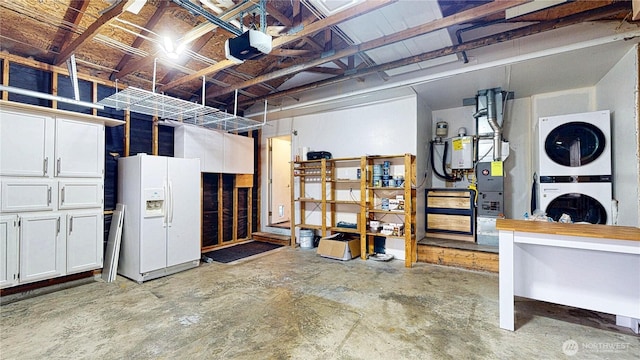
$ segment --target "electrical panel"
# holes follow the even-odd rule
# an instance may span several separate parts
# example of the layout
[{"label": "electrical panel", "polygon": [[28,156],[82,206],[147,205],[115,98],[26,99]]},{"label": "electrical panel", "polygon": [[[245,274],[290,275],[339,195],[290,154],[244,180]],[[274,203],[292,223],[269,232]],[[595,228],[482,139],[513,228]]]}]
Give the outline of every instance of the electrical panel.
[{"label": "electrical panel", "polygon": [[474,145],[473,136],[461,136],[452,138],[451,165],[451,169],[461,170],[462,169],[473,169],[473,163]]}]

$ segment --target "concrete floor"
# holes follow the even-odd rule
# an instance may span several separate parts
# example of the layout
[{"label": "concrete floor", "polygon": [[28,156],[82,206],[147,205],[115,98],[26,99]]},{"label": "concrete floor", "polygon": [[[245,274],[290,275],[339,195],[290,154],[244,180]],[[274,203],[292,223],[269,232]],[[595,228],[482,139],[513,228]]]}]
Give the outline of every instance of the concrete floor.
[{"label": "concrete floor", "polygon": [[627,329],[615,326],[614,316],[527,300],[516,302],[517,330],[513,332],[498,329],[498,275],[423,264],[406,269],[402,261],[382,262],[354,260],[345,262],[321,258],[312,250],[283,248],[266,255],[235,265],[203,264],[198,268],[139,285],[119,276],[115,284],[92,279],[86,284],[9,303],[10,297],[2,299],[4,304],[0,309],[0,359],[320,359],[564,359],[563,345],[578,345],[565,351],[577,350],[576,359],[640,359],[640,338]]}]

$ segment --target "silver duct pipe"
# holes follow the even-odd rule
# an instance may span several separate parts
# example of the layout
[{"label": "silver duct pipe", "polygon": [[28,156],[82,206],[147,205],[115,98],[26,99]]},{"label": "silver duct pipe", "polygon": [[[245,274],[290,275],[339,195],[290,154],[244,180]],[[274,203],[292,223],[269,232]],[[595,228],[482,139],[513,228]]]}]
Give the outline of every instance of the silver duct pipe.
[{"label": "silver duct pipe", "polygon": [[501,161],[502,134],[502,130],[501,126],[497,122],[497,112],[495,98],[495,93],[493,89],[489,89],[487,92],[487,120],[490,126],[493,131],[493,154],[494,161]]}]

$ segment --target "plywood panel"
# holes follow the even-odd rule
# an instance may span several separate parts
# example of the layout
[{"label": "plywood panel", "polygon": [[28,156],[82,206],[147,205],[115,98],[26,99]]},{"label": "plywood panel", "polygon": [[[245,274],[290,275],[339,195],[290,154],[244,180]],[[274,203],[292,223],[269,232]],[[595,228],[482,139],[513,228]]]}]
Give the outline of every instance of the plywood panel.
[{"label": "plywood panel", "polygon": [[471,228],[471,218],[468,216],[456,215],[434,214],[428,214],[427,219],[427,225],[428,229],[444,229],[454,231],[469,232]]}]

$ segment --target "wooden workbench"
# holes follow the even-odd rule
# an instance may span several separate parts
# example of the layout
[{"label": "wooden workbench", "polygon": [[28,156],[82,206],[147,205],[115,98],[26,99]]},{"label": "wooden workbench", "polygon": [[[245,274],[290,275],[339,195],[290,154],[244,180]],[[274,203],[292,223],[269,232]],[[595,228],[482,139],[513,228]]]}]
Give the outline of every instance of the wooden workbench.
[{"label": "wooden workbench", "polygon": [[518,296],[613,314],[618,325],[629,327],[636,333],[640,332],[640,228],[585,224],[567,224],[518,220],[498,219],[495,224],[499,232],[500,250],[499,254],[500,328],[514,330],[514,297]]}]

